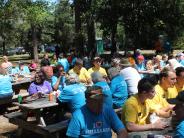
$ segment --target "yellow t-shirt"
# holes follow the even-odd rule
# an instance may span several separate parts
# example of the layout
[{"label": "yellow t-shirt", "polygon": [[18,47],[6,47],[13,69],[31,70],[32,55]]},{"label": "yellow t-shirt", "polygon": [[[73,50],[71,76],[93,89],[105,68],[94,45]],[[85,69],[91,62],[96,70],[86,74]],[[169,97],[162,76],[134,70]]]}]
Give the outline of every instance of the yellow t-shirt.
[{"label": "yellow t-shirt", "polygon": [[161,108],[164,108],[169,106],[169,104],[166,99],[167,96],[168,98],[168,93],[169,92],[165,91],[164,90],[158,83],[155,87],[155,91],[156,93],[153,99],[149,100],[148,101],[152,103],[154,106],[155,110],[157,110]]},{"label": "yellow t-shirt", "polygon": [[73,69],[69,70],[69,74],[72,73],[74,73],[78,75],[80,83],[81,82],[86,83],[90,80],[91,80],[91,77],[87,70],[83,67],[82,66],[81,70],[78,70],[78,69],[74,67]]},{"label": "yellow t-shirt", "polygon": [[93,67],[89,69],[88,70],[88,71],[90,75],[94,72],[98,72],[97,71],[101,73],[103,77],[104,76],[107,76],[106,70],[105,69],[101,67],[98,69],[94,67]]},{"label": "yellow t-shirt", "polygon": [[177,87],[177,85],[175,85],[176,88],[178,93],[184,90],[184,86],[181,88]]},{"label": "yellow t-shirt", "polygon": [[176,86],[172,87],[174,88],[168,88],[168,94],[166,98],[166,99],[173,98],[177,98],[175,97],[179,94],[178,93]]},{"label": "yellow t-shirt", "polygon": [[127,100],[122,108],[123,109],[121,118],[124,123],[130,122],[140,125],[148,124],[149,122],[149,114],[154,112],[154,111],[151,106],[151,103],[146,100],[144,104],[141,104],[138,99],[138,95],[137,94],[133,96],[132,96]]}]

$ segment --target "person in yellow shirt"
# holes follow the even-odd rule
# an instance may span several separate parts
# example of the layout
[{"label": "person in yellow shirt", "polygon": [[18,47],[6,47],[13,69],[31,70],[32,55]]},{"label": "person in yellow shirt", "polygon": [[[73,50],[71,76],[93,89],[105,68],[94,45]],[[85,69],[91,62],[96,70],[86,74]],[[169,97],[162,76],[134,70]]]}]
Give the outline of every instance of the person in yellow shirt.
[{"label": "person in yellow shirt", "polygon": [[183,90],[184,90],[184,67],[178,67],[175,69],[176,73],[176,82],[175,86],[177,90],[177,92],[179,92]]},{"label": "person in yellow shirt", "polygon": [[107,76],[107,74],[105,69],[101,67],[101,63],[102,61],[100,57],[94,57],[93,62],[92,60],[93,66],[93,67],[89,69],[88,70],[88,71],[90,75],[94,72],[100,72],[100,73],[105,79]]},{"label": "person in yellow shirt", "polygon": [[144,78],[140,80],[138,84],[138,94],[132,96],[127,100],[122,108],[123,109],[121,118],[125,125],[129,132],[130,131],[142,131],[154,129],[164,129],[166,126],[166,124],[159,120],[151,124],[149,121],[149,115],[154,112],[154,111],[151,104],[148,100],[148,99],[152,99],[155,95],[155,90],[154,88],[155,84],[152,80],[147,78]]},{"label": "person in yellow shirt", "polygon": [[70,69],[68,73],[70,74],[74,73],[78,75],[79,79],[80,82],[86,85],[91,85],[92,83],[91,77],[87,70],[83,67],[83,60],[79,58],[77,58],[74,66],[71,70]]},{"label": "person in yellow shirt", "polygon": [[176,73],[171,70],[167,68],[165,68],[160,72],[159,76],[160,80],[159,78],[159,83],[155,86],[155,90],[156,92],[155,96],[151,101],[156,105],[157,105],[158,108],[164,108],[169,109],[170,107],[172,108],[166,100],[167,99],[171,98],[175,98],[177,96],[177,92],[175,88],[174,90],[174,86],[176,82]]}]

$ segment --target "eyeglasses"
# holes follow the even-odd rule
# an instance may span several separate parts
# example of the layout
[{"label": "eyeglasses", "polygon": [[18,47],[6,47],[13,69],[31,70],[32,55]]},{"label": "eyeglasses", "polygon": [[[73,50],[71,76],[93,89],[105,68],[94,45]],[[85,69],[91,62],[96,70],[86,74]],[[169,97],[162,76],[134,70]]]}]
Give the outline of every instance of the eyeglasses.
[{"label": "eyeglasses", "polygon": [[64,70],[59,70],[60,72],[64,72]]}]

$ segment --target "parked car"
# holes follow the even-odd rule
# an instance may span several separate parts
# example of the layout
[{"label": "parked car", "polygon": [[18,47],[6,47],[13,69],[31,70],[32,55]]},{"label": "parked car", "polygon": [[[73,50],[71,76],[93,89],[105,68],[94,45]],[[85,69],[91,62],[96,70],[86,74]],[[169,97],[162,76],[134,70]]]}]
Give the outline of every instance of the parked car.
[{"label": "parked car", "polygon": [[16,54],[25,54],[26,52],[24,48],[25,47],[17,47],[16,50]]},{"label": "parked car", "polygon": [[56,52],[55,51],[55,46],[50,45],[46,45],[45,48],[45,52],[52,53]]}]

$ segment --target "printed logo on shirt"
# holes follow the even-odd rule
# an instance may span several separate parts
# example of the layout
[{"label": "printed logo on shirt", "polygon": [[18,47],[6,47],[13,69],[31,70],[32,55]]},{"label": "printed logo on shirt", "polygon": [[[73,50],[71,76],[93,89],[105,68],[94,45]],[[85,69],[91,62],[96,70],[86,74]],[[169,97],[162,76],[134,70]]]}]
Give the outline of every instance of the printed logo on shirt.
[{"label": "printed logo on shirt", "polygon": [[95,128],[101,128],[102,127],[102,123],[103,122],[99,121],[95,123]]}]

